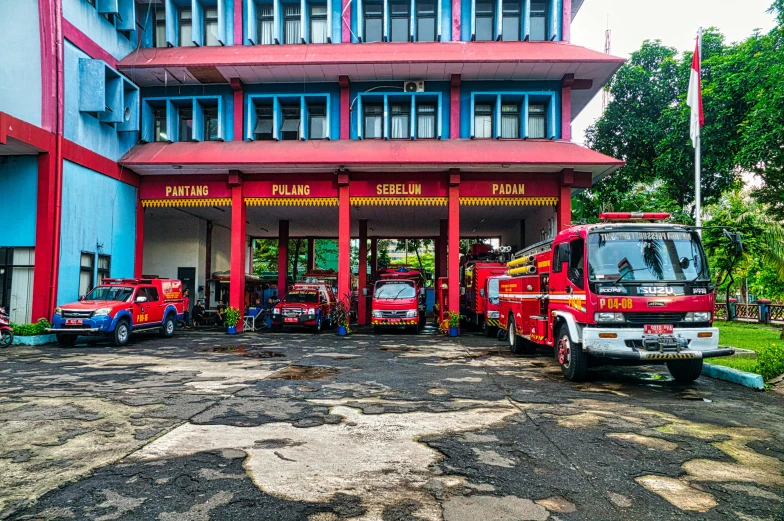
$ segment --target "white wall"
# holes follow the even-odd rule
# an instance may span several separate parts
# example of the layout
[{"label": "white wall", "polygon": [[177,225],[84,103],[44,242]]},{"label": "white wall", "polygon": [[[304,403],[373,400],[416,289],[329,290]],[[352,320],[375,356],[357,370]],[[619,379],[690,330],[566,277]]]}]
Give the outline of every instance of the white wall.
[{"label": "white wall", "polygon": [[[526,243],[523,247],[539,242],[542,240],[554,238],[554,234],[557,227],[557,216],[553,206],[548,205],[537,208],[531,215],[525,218],[525,237]],[[542,230],[550,234],[542,238],[541,233]]]}]

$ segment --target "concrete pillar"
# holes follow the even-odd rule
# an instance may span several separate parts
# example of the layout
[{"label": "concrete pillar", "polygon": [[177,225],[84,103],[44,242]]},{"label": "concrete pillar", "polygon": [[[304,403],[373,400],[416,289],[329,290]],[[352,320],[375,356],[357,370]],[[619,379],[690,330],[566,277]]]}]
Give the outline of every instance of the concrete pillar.
[{"label": "concrete pillar", "polygon": [[308,250],[307,259],[307,271],[310,272],[315,269],[315,238],[311,237],[307,239],[308,243],[307,246]]},{"label": "concrete pillar", "polygon": [[459,290],[460,234],[460,216],[459,199],[460,177],[459,170],[453,169],[449,173],[448,203],[448,292],[449,311],[459,312],[460,295]]},{"label": "concrete pillar", "polygon": [[231,306],[240,310],[240,315],[244,314],[245,304],[245,283],[246,275],[245,271],[246,237],[246,207],[244,199],[244,189],[242,179],[238,172],[229,172],[229,183],[231,187],[232,202],[231,217],[231,250],[230,269],[229,302]]},{"label": "concrete pillar", "polygon": [[572,4],[572,0],[562,0],[562,41],[566,42],[570,42],[570,33]]},{"label": "concrete pillar", "polygon": [[[243,124],[244,120],[244,85],[239,78],[230,78],[230,85],[233,90],[233,141],[244,141],[244,128]],[[242,18],[242,14],[240,12],[240,19]],[[242,29],[240,29],[240,36],[242,33]]]},{"label": "concrete pillar", "polygon": [[213,223],[208,220],[206,229],[205,248],[205,304],[208,308],[210,304],[211,291],[209,282],[212,277],[212,266],[211,262],[212,258],[212,239]]},{"label": "concrete pillar", "polygon": [[55,238],[58,234],[55,229],[56,188],[55,181],[55,165],[57,157],[54,151],[54,140],[50,138],[50,152],[39,154],[37,162],[38,171],[37,176],[38,181],[37,194],[35,252],[35,263],[33,271],[32,313],[31,317],[33,322],[41,318],[51,319],[56,303],[56,290],[57,272],[59,268],[58,259],[54,257]]},{"label": "concrete pillar", "polygon": [[571,224],[571,190],[574,180],[574,174],[572,169],[563,169],[561,177],[561,181],[559,197],[559,201],[557,205],[557,232],[559,232]]},{"label": "concrete pillar", "polygon": [[561,99],[561,139],[567,141],[571,141],[571,93],[574,83],[574,74],[566,74],[561,81],[562,94]]},{"label": "concrete pillar", "polygon": [[452,8],[452,41],[456,42],[461,40],[461,0],[451,0]]},{"label": "concrete pillar", "polygon": [[458,73],[451,76],[450,89],[450,139],[460,139],[460,93],[461,77]]},{"label": "concrete pillar", "polygon": [[289,220],[279,220],[278,255],[278,298],[282,299],[287,292],[288,258],[289,228]]},{"label": "concrete pillar", "polygon": [[338,255],[338,299],[343,300],[348,307],[350,305],[351,293],[350,248],[350,242],[351,238],[350,229],[350,209],[349,186],[348,174],[338,174],[339,203]]},{"label": "concrete pillar", "polygon": [[346,140],[350,139],[351,104],[350,93],[350,82],[348,76],[339,76],[340,94],[340,140]]},{"label": "concrete pillar", "polygon": [[363,294],[363,290],[367,285],[367,220],[359,220],[359,231],[358,286],[359,290],[358,297],[358,325],[364,325],[367,323],[367,311],[366,298]]}]

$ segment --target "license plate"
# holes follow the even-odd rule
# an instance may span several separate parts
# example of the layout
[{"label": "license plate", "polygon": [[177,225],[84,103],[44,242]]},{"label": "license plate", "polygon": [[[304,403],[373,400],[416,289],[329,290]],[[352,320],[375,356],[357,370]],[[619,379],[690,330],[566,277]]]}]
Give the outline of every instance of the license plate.
[{"label": "license plate", "polygon": [[674,326],[670,324],[671,325],[644,325],[644,334],[653,334],[658,335],[673,334],[674,330]]},{"label": "license plate", "polygon": [[68,319],[65,321],[65,325],[70,326],[79,325],[83,325],[83,320],[77,319]]},{"label": "license plate", "polygon": [[391,323],[397,323],[401,322],[401,319],[399,318],[390,318],[387,320]]},{"label": "license plate", "polygon": [[298,319],[295,317],[293,318],[285,318],[285,322],[291,323],[292,322],[297,322]]}]

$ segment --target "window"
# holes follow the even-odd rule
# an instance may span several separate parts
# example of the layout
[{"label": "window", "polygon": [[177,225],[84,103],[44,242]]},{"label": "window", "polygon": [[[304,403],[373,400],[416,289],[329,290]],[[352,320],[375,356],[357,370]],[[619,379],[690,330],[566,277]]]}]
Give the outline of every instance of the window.
[{"label": "window", "polygon": [[568,274],[569,279],[577,286],[582,289],[584,288],[584,263],[585,259],[584,255],[585,251],[584,244],[585,246],[584,240],[581,238],[571,241],[570,246],[569,271]]},{"label": "window", "polygon": [[188,106],[186,107],[178,107],[179,133],[179,137],[178,141],[183,142],[193,141],[193,112],[192,107]]},{"label": "window", "polygon": [[501,137],[515,139],[519,138],[520,120],[520,114],[519,105],[515,104],[502,104],[501,111]]},{"label": "window", "polygon": [[159,8],[154,10],[154,21],[153,44],[154,47],[167,47],[166,34],[166,26],[165,9]]},{"label": "window", "polygon": [[474,125],[474,138],[493,138],[493,106],[490,104],[475,104]]},{"label": "window", "polygon": [[217,46],[221,44],[218,38],[219,30],[219,26],[218,9],[214,7],[207,7],[204,12],[204,45],[209,46]]},{"label": "window", "polygon": [[547,137],[547,127],[546,123],[547,113],[547,107],[543,104],[529,104],[528,121],[528,138],[543,139]]},{"label": "window", "polygon": [[553,258],[552,273],[559,273],[563,271],[563,263],[570,261],[569,260],[569,247],[568,243],[562,243],[557,245],[553,253]]},{"label": "window", "polygon": [[257,122],[254,130],[255,140],[273,140],[273,110],[271,105],[262,105],[256,107]]},{"label": "window", "polygon": [[547,2],[542,2],[532,1],[531,4],[530,29],[530,41],[542,41],[547,40],[547,27],[548,23],[547,12]]},{"label": "window", "polygon": [[383,32],[382,28],[383,24],[383,4],[379,3],[373,3],[369,2],[364,5],[364,42],[380,42],[383,38]]},{"label": "window", "polygon": [[417,105],[417,130],[416,137],[420,139],[434,139],[436,136],[436,108],[434,104],[426,103],[421,103]]},{"label": "window", "polygon": [[220,139],[219,130],[219,112],[217,106],[207,107],[203,107],[204,123],[204,141],[215,141]]},{"label": "window", "polygon": [[301,42],[300,25],[301,21],[300,16],[300,5],[298,4],[294,5],[288,4],[284,6],[284,42],[287,44],[296,44]]},{"label": "window", "polygon": [[157,142],[161,142],[168,141],[167,128],[166,107],[158,107],[153,109],[154,125],[154,140]]},{"label": "window", "polygon": [[435,3],[428,1],[422,1],[417,3],[416,10],[416,41],[436,41],[436,12]]},{"label": "window", "polygon": [[111,257],[107,255],[98,255],[98,281],[101,282],[105,278],[110,278],[110,269]]},{"label": "window", "polygon": [[274,22],[274,10],[272,5],[265,5],[258,8],[258,16],[257,25],[258,33],[256,42],[259,44],[268,45],[273,44]]},{"label": "window", "polygon": [[79,296],[85,296],[91,291],[94,286],[94,280],[95,254],[88,252],[81,252],[79,282]]},{"label": "window", "polygon": [[390,5],[391,25],[390,41],[395,42],[405,42],[409,41],[410,31],[410,4],[406,2],[395,2]]},{"label": "window", "polygon": [[495,4],[492,2],[476,2],[475,25],[475,41],[490,41],[494,40],[495,12]]},{"label": "window", "polygon": [[390,109],[391,115],[391,126],[390,137],[393,139],[406,139],[410,137],[410,104],[406,103],[396,103],[391,105]]},{"label": "window", "polygon": [[379,104],[369,104],[364,106],[364,137],[367,139],[379,139],[383,138],[383,105]]},{"label": "window", "polygon": [[310,43],[318,44],[321,43],[328,43],[328,38],[329,34],[327,5],[323,4],[310,5]]},{"label": "window", "polygon": [[326,117],[326,107],[322,105],[316,106],[308,106],[309,120],[308,119],[309,133],[308,139],[325,139],[326,137],[327,124]]},{"label": "window", "polygon": [[0,248],[0,307],[4,307],[10,316],[10,321],[18,323],[31,323],[32,305],[33,274],[35,259],[34,248],[25,248]]},{"label": "window", "polygon": [[520,41],[521,17],[521,6],[519,1],[511,0],[504,0],[502,11],[502,38],[506,41]]},{"label": "window", "polygon": [[183,8],[179,10],[179,46],[194,46],[192,34],[192,11],[188,8]]},{"label": "window", "polygon": [[159,295],[156,287],[148,287],[146,288],[147,300],[149,302],[155,302],[159,301]]},{"label": "window", "polygon": [[300,105],[295,106],[282,106],[282,113],[283,119],[280,131],[280,139],[285,140],[297,140],[300,136]]}]

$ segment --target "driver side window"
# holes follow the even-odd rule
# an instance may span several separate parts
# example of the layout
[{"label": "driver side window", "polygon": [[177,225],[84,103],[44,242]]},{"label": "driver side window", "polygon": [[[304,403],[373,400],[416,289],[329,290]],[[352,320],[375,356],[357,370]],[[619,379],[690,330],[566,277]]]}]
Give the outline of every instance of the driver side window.
[{"label": "driver side window", "polygon": [[568,253],[569,243],[562,243],[557,245],[553,253],[552,273],[560,273],[563,269],[563,263],[568,261]]},{"label": "driver side window", "polygon": [[569,268],[568,275],[570,280],[577,286],[582,289],[584,288],[584,240],[580,238],[572,241],[570,244]]}]

